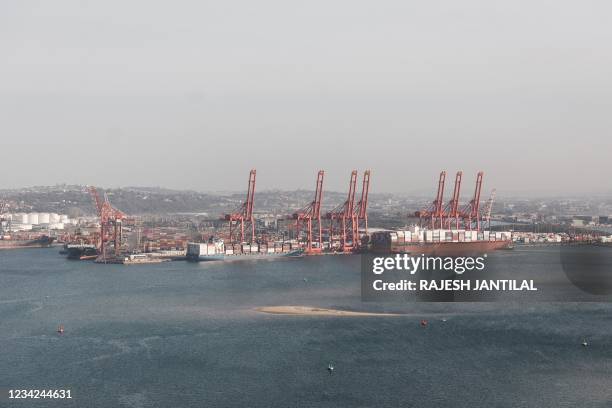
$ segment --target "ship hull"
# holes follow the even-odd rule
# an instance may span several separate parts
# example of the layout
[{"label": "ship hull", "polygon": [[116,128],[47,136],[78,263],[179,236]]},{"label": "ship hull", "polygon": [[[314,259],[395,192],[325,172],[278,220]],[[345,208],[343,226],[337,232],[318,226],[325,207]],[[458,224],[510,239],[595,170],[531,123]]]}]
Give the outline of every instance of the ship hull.
[{"label": "ship hull", "polygon": [[95,246],[68,245],[66,249],[67,253],[67,259],[76,260],[85,260],[94,259],[97,255],[97,251]]},{"label": "ship hull", "polygon": [[475,241],[471,242],[447,242],[415,243],[394,244],[384,247],[373,248],[373,252],[380,253],[406,253],[415,255],[444,256],[462,256],[483,254],[492,251],[511,248],[511,241]]},{"label": "ship hull", "polygon": [[304,254],[302,251],[291,251],[293,252],[281,253],[261,253],[226,255],[227,254],[197,255],[187,255],[187,260],[194,262],[226,261],[258,260],[279,258],[286,257],[298,257]]},{"label": "ship hull", "polygon": [[51,246],[55,238],[45,236],[40,238],[34,239],[25,240],[21,239],[4,239],[0,240],[0,250],[5,249],[31,248],[46,248]]}]

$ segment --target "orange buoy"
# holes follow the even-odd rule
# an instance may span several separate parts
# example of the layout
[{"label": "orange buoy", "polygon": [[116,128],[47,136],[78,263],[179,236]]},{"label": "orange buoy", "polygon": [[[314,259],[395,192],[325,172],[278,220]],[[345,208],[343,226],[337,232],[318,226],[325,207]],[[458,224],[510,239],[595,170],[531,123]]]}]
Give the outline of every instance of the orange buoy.
[{"label": "orange buoy", "polygon": [[428,321],[424,319],[420,321],[420,325],[423,327],[426,327],[428,325]]},{"label": "orange buoy", "polygon": [[57,332],[60,334],[63,334],[64,332],[64,327],[63,325],[59,325]]}]

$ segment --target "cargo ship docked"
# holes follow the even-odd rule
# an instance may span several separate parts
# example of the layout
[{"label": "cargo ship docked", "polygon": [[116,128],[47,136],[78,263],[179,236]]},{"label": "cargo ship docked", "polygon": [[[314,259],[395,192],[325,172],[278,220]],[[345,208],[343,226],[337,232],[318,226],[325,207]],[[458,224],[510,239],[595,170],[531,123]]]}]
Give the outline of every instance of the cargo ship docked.
[{"label": "cargo ship docked", "polygon": [[97,257],[97,247],[93,244],[74,243],[72,244],[65,244],[63,253],[64,251],[67,255],[67,259],[77,260],[81,260],[94,259]]},{"label": "cargo ship docked", "polygon": [[303,255],[303,250],[299,249],[293,249],[288,245],[271,246],[273,247],[246,244],[236,245],[227,248],[222,240],[214,240],[207,243],[188,243],[186,255],[187,260],[196,262],[203,261],[230,261],[243,260],[270,259],[280,257],[298,257]]},{"label": "cargo ship docked", "polygon": [[459,230],[426,230],[415,226],[407,230],[374,232],[371,237],[371,251],[378,253],[405,253],[418,255],[443,256],[462,256],[474,254],[483,254],[495,250],[512,248],[512,233],[508,231],[501,232]]},{"label": "cargo ship docked", "polygon": [[480,206],[480,201],[484,172],[477,172],[474,193],[470,201],[463,206],[459,205],[460,192],[463,174],[462,170],[456,173],[452,197],[448,203],[444,204],[444,189],[446,177],[446,171],[442,171],[439,176],[437,193],[435,199],[427,207],[415,212],[414,216],[420,219],[420,226],[414,225],[406,230],[374,232],[371,236],[371,251],[379,253],[405,253],[417,255],[444,256],[459,256],[483,254],[497,249],[508,249],[512,247],[512,231],[489,231],[483,227],[488,224],[490,230],[491,212],[496,190],[491,190],[491,194],[483,210]]},{"label": "cargo ship docked", "polygon": [[53,243],[56,238],[48,236],[45,235],[33,238],[28,237],[14,236],[10,236],[6,235],[4,236],[0,236],[0,249],[30,248],[45,248],[50,247]]}]

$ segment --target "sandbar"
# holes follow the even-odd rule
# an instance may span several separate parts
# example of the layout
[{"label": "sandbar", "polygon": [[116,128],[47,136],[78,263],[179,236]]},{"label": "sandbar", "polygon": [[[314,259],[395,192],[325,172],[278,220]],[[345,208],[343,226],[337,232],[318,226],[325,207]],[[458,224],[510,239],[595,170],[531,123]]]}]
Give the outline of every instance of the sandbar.
[{"label": "sandbar", "polygon": [[386,313],[377,313],[365,312],[349,311],[314,307],[304,306],[269,306],[265,307],[259,307],[254,310],[259,312],[272,314],[295,315],[324,316],[339,316],[346,317],[369,316],[402,316],[402,314]]}]

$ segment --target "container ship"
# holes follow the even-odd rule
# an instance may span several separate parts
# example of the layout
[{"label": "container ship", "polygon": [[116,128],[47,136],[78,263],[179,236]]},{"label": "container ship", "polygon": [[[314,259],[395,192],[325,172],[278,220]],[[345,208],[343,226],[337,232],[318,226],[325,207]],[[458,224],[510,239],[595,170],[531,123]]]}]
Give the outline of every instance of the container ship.
[{"label": "container ship", "polygon": [[80,260],[95,259],[97,255],[97,249],[96,245],[92,244],[78,243],[64,244],[63,254],[64,252],[67,256],[67,259]]},{"label": "container ship", "polygon": [[459,256],[483,254],[497,249],[508,249],[512,247],[512,232],[506,231],[493,232],[480,227],[486,223],[490,224],[492,207],[495,195],[495,189],[491,191],[490,197],[487,201],[484,209],[480,209],[480,201],[484,172],[477,172],[474,193],[471,200],[461,208],[459,202],[463,173],[459,170],[456,174],[452,198],[445,206],[444,201],[444,189],[446,177],[446,171],[442,171],[439,176],[436,198],[427,207],[415,212],[414,216],[419,218],[421,227],[426,221],[427,229],[414,225],[407,230],[374,232],[371,237],[371,251],[379,253],[405,253],[418,255],[443,256]]},{"label": "container ship", "polygon": [[371,236],[371,251],[377,253],[405,253],[418,255],[443,256],[462,256],[474,254],[483,254],[495,250],[512,248],[512,233],[508,231],[500,232],[465,230],[448,230],[438,229],[434,230],[420,229],[417,225],[407,230],[374,232]]},{"label": "container ship", "polygon": [[186,255],[187,260],[196,262],[201,261],[233,261],[238,260],[269,259],[279,257],[297,257],[303,255],[303,249],[292,249],[290,244],[279,244],[270,246],[266,245],[246,244],[239,244],[226,247],[222,240],[214,240],[207,243],[188,243]]},{"label": "container ship", "polygon": [[46,236],[46,235],[35,237],[30,237],[12,236],[7,235],[3,236],[0,236],[0,249],[28,248],[43,248],[50,247],[53,243],[55,239],[54,237]]}]

